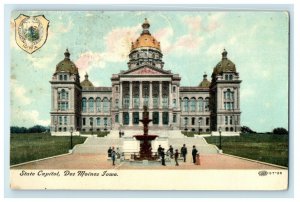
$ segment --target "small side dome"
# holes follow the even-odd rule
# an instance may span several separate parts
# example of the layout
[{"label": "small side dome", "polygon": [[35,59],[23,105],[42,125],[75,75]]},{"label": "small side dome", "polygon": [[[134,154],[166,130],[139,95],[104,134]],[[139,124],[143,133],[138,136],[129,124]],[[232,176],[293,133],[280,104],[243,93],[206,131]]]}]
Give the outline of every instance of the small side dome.
[{"label": "small side dome", "polygon": [[209,88],[211,84],[210,81],[207,80],[207,75],[206,72],[203,76],[203,80],[199,85],[199,87],[204,88]]},{"label": "small side dome", "polygon": [[222,53],[222,60],[216,65],[214,69],[213,74],[217,75],[218,74],[222,74],[224,72],[232,72],[236,73],[236,69],[235,65],[232,61],[227,58],[227,52],[224,48],[224,51]]},{"label": "small side dome", "polygon": [[56,65],[56,72],[54,73],[61,72],[68,72],[74,74],[78,74],[78,69],[74,63],[70,60],[70,54],[67,48],[65,54],[64,52],[65,57],[64,60],[63,60]]},{"label": "small side dome", "polygon": [[81,85],[83,87],[94,87],[94,84],[93,86],[92,81],[91,83],[88,79],[88,75],[86,72],[85,79],[85,80],[81,82],[80,86]]}]

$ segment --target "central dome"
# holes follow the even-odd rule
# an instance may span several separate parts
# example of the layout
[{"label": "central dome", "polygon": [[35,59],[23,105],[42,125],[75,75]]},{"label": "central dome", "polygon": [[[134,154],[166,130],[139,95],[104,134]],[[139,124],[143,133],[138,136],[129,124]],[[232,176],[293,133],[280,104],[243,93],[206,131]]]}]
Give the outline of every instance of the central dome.
[{"label": "central dome", "polygon": [[133,51],[135,49],[143,47],[147,47],[154,48],[160,50],[160,42],[159,42],[150,34],[149,29],[150,25],[146,17],[145,20],[143,24],[142,25],[143,30],[139,38],[134,42],[132,42],[131,51]]}]

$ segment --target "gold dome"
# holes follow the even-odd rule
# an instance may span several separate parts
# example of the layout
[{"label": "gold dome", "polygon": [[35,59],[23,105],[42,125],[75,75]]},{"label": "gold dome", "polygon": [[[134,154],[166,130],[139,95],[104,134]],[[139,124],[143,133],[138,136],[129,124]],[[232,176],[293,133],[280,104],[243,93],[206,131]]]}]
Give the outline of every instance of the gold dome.
[{"label": "gold dome", "polygon": [[235,65],[232,61],[227,58],[227,52],[224,48],[224,50],[222,54],[222,60],[216,65],[214,69],[213,74],[222,74],[224,72],[232,72],[236,73],[236,69]]},{"label": "gold dome", "polygon": [[56,68],[56,72],[68,72],[74,74],[78,74],[78,69],[74,63],[70,60],[70,54],[67,48],[65,54],[64,52],[65,57],[64,60],[63,60],[57,64]]},{"label": "gold dome", "polygon": [[209,88],[211,83],[209,83],[211,82],[207,80],[207,76],[206,72],[203,76],[203,80],[199,85],[199,87],[204,88]]},{"label": "gold dome", "polygon": [[85,79],[85,80],[80,83],[82,84],[79,84],[83,87],[93,87],[95,86],[91,83],[93,82],[90,82],[88,78],[88,74],[86,72]]},{"label": "gold dome", "polygon": [[160,50],[160,42],[159,42],[152,36],[151,35],[149,31],[150,24],[149,23],[147,20],[147,18],[145,18],[145,22],[142,25],[143,31],[138,39],[134,42],[132,42],[132,44],[131,51],[137,48],[143,47],[147,47],[154,48]]}]

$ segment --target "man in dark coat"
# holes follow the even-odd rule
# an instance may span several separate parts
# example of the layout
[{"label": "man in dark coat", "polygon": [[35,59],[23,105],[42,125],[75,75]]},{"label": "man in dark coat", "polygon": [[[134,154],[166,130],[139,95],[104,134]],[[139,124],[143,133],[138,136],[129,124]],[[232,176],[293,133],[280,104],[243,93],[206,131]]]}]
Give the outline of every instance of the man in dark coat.
[{"label": "man in dark coat", "polygon": [[179,166],[178,161],[179,154],[178,149],[175,150],[175,154],[174,157],[175,155],[175,160],[176,164],[174,165]]},{"label": "man in dark coat", "polygon": [[198,152],[194,144],[193,147],[192,151],[193,161],[194,165],[196,162],[196,156]]},{"label": "man in dark coat", "polygon": [[159,157],[160,158],[161,158],[161,154],[162,148],[160,144],[157,150],[157,154]]},{"label": "man in dark coat", "polygon": [[113,167],[115,165],[116,153],[114,149],[114,148],[113,146],[111,153],[112,163]]},{"label": "man in dark coat", "polygon": [[170,154],[170,158],[173,158],[174,151],[172,146],[171,144],[167,152],[171,153]]},{"label": "man in dark coat", "polygon": [[184,143],[183,146],[181,149],[181,154],[184,160],[185,163],[186,161],[187,149]]},{"label": "man in dark coat", "polygon": [[163,166],[167,166],[165,164],[165,155],[164,148],[161,149],[161,154],[162,164]]},{"label": "man in dark coat", "polygon": [[109,147],[108,152],[108,157],[110,158],[111,157],[112,149],[113,148]]}]

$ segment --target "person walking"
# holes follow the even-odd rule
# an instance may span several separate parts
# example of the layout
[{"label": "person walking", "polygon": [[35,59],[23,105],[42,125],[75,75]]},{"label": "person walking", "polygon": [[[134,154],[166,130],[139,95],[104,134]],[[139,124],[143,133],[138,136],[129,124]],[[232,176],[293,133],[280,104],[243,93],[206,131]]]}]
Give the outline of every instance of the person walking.
[{"label": "person walking", "polygon": [[174,165],[179,166],[178,161],[179,153],[177,148],[175,151],[175,162],[176,164]]},{"label": "person walking", "polygon": [[111,157],[112,159],[112,165],[114,166],[115,165],[116,153],[114,149],[114,147],[112,147]]},{"label": "person walking", "polygon": [[165,155],[164,148],[162,148],[161,151],[161,157],[162,165],[165,166],[166,166],[165,163]]},{"label": "person walking", "polygon": [[171,144],[167,152],[171,153],[170,154],[170,158],[173,159],[174,151],[172,146]]},{"label": "person walking", "polygon": [[160,144],[157,150],[157,154],[159,158],[161,158],[161,154],[162,148]]},{"label": "person walking", "polygon": [[181,154],[184,160],[185,163],[186,161],[187,149],[184,143],[183,146],[181,149]]},{"label": "person walking", "polygon": [[194,144],[193,146],[192,152],[193,162],[195,165],[196,161],[196,156],[198,152],[198,151],[195,146]]},{"label": "person walking", "polygon": [[112,158],[111,157],[112,148],[110,146],[107,152],[108,152],[108,158]]}]

